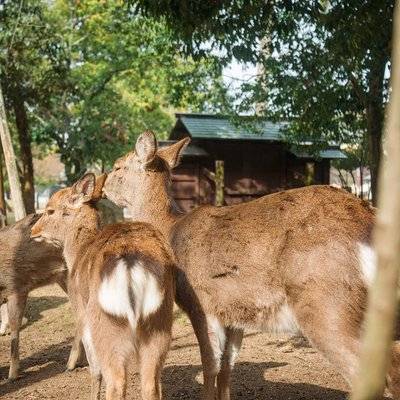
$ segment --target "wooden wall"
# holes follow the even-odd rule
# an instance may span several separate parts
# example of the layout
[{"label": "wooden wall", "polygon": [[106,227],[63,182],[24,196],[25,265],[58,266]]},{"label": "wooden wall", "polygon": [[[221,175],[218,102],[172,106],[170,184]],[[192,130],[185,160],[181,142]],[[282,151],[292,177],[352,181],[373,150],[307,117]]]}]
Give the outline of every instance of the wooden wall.
[{"label": "wooden wall", "polygon": [[185,210],[189,210],[201,204],[212,204],[214,200],[214,184],[207,176],[204,170],[214,171],[215,165],[215,160],[225,160],[225,200],[227,205],[248,201],[266,194],[290,188],[304,186],[307,173],[307,163],[312,163],[314,174],[313,184],[329,184],[329,160],[315,161],[311,159],[304,159],[298,158],[286,150],[283,144],[274,142],[230,140],[203,140],[192,142],[207,151],[210,157],[184,157],[180,166],[173,173],[173,194],[179,205]]}]

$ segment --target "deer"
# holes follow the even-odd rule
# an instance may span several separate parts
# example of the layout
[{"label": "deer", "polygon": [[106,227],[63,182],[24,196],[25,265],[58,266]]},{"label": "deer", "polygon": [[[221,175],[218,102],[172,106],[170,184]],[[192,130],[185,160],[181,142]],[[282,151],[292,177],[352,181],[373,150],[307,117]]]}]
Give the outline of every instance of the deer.
[{"label": "deer", "polygon": [[[230,400],[231,373],[240,350],[244,330],[250,328],[262,331],[296,333],[300,331],[338,370],[351,386],[358,368],[360,343],[368,292],[376,270],[376,258],[371,239],[375,220],[375,208],[346,191],[325,185],[308,186],[275,193],[241,204],[219,207],[207,205],[200,206],[185,214],[178,207],[171,194],[171,171],[178,165],[182,152],[191,139],[187,137],[169,146],[158,149],[155,135],[148,131],[139,136],[133,150],[116,161],[103,188],[104,195],[118,206],[126,207],[135,220],[153,224],[170,242],[177,262],[176,277],[176,302],[189,317],[199,344],[203,370],[203,400]],[[394,342],[391,366],[388,378],[389,389],[396,398],[400,398],[399,345]]]},{"label": "deer", "polygon": [[60,190],[52,195],[41,218],[31,228],[31,237],[36,240],[51,243],[61,248],[68,270],[68,284],[70,296],[76,318],[77,328],[81,334],[91,374],[91,400],[100,400],[100,389],[103,378],[106,385],[106,400],[125,399],[126,393],[127,366],[132,355],[137,357],[141,379],[141,392],[143,400],[159,400],[161,396],[160,375],[170,345],[174,297],[174,274],[175,262],[169,245],[160,232],[147,223],[137,222],[124,222],[100,227],[98,214],[95,205],[101,196],[101,190],[105,177],[95,178],[95,174],[87,173],[71,187]]},{"label": "deer", "polygon": [[[19,377],[19,342],[20,330],[28,295],[33,290],[40,287],[56,283],[68,294],[67,285],[67,270],[60,250],[47,243],[37,243],[30,238],[31,227],[37,222],[40,216],[36,214],[30,214],[21,220],[0,230],[0,292],[1,314],[2,321],[0,334],[5,335],[8,323],[11,331],[11,346],[10,365],[8,377],[12,380]],[[68,371],[74,369],[82,356],[79,334],[74,338],[67,366]]]}]

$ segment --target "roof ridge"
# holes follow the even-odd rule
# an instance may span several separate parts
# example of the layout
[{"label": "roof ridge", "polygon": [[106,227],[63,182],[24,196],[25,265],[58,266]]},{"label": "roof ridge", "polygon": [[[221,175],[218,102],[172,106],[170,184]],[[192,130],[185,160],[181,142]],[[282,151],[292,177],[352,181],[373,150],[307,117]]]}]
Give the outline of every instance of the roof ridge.
[{"label": "roof ridge", "polygon": [[288,122],[284,121],[280,122],[275,122],[270,119],[263,117],[256,116],[250,115],[236,115],[208,113],[200,113],[180,112],[176,112],[175,115],[176,118],[184,117],[201,118],[207,118],[231,120],[234,118],[249,119],[264,121],[279,125],[280,124],[284,124]]}]

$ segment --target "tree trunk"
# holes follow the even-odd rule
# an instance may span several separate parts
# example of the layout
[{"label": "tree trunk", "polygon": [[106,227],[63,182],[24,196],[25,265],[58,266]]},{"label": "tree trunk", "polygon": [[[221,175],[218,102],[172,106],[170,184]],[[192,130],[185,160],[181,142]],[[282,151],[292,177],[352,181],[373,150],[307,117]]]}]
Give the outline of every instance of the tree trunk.
[{"label": "tree trunk", "polygon": [[371,68],[368,83],[369,86],[368,101],[366,109],[367,125],[367,131],[369,143],[371,182],[372,202],[375,207],[377,205],[378,185],[378,180],[381,157],[382,135],[384,117],[383,102],[383,95],[384,75],[386,64],[386,54],[378,54],[372,58],[374,63]]},{"label": "tree trunk", "polygon": [[4,186],[3,164],[3,162],[2,151],[1,150],[0,159],[0,228],[2,228],[7,225],[7,212],[5,199]]},{"label": "tree trunk", "polygon": [[8,175],[14,211],[15,220],[23,219],[26,215],[25,207],[24,205],[18,172],[16,159],[8,126],[4,104],[4,100],[0,84],[0,135],[4,153],[4,157]]},{"label": "tree trunk", "polygon": [[369,142],[370,164],[371,183],[372,203],[375,207],[377,205],[378,187],[378,180],[380,164],[381,156],[381,146],[382,136],[379,130],[383,129],[383,124],[378,122],[376,119],[376,110],[374,111],[371,110],[367,116],[368,120],[368,129]]},{"label": "tree trunk", "polygon": [[265,66],[265,62],[270,56],[270,36],[264,36],[260,42],[260,56],[259,54],[260,59],[257,65],[257,71],[258,79],[260,82],[260,89],[259,97],[262,92],[263,99],[259,98],[255,106],[256,115],[260,116],[264,116],[267,112],[267,102],[266,100],[268,96],[267,90],[267,86],[265,82],[266,77],[265,76],[267,72]]},{"label": "tree trunk", "polygon": [[80,161],[76,159],[66,158],[63,157],[62,160],[65,166],[65,172],[67,180],[67,185],[71,185],[77,181],[85,172],[85,170],[86,169],[82,168],[82,165]]},{"label": "tree trunk", "polygon": [[[398,111],[400,107],[400,2],[396,3],[394,19],[393,46],[391,80],[391,94],[386,123],[386,138],[387,158],[382,168],[379,183],[379,205],[374,236],[378,262],[375,280],[369,292],[369,302],[365,322],[365,329],[362,346],[359,372],[354,385],[352,400],[370,400],[381,399],[385,386],[386,376],[391,360],[391,353],[397,307],[397,295],[399,278],[400,256],[400,130],[400,115]],[[399,393],[393,393],[395,399],[399,397]]]},{"label": "tree trunk", "polygon": [[362,199],[364,199],[363,185],[364,183],[363,170],[363,166],[361,165],[359,166],[360,180],[360,190],[359,197]]},{"label": "tree trunk", "polygon": [[35,213],[35,202],[34,181],[33,164],[31,144],[31,136],[29,130],[29,124],[26,109],[22,95],[17,88],[15,93],[13,93],[12,100],[18,134],[20,148],[20,152],[22,164],[22,184],[25,207],[28,213]]}]

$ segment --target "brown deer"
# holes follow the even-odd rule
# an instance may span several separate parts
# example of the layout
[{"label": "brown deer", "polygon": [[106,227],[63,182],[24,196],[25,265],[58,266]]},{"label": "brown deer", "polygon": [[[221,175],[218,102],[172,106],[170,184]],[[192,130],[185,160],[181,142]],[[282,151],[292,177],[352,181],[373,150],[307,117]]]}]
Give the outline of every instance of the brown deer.
[{"label": "brown deer", "polygon": [[[154,134],[145,131],[138,139],[134,150],[117,161],[102,190],[108,198],[120,206],[127,207],[135,220],[151,223],[170,239],[177,261],[176,302],[188,314],[200,345],[204,379],[203,398],[209,400],[214,399],[216,382],[218,399],[230,399],[230,374],[240,348],[244,328],[291,332],[299,330],[344,376],[350,384],[358,366],[359,347],[368,287],[374,275],[375,255],[371,245],[371,235],[375,219],[375,211],[367,203],[344,191],[327,186],[312,186],[276,193],[242,204],[224,207],[202,206],[185,215],[181,213],[171,196],[171,169],[177,165],[182,151],[189,142],[188,137],[159,151]],[[400,364],[399,347],[394,344],[392,367],[388,379],[391,391],[398,399],[400,395],[399,368]]]},{"label": "brown deer", "polygon": [[31,236],[37,240],[43,240],[62,247],[69,274],[69,288],[70,296],[77,318],[77,322],[90,366],[92,387],[91,400],[99,399],[101,380],[106,380],[106,400],[125,398],[127,365],[133,353],[137,356],[141,377],[142,398],[146,400],[161,399],[160,378],[162,367],[171,341],[172,312],[174,293],[173,275],[174,263],[172,252],[160,233],[147,223],[126,223],[112,224],[100,229],[98,213],[93,205],[99,199],[104,178],[98,179],[96,184],[94,174],[87,174],[72,187],[60,190],[51,197],[43,215],[32,228]]},{"label": "brown deer", "polygon": [[[4,303],[1,308],[2,318],[1,334],[5,334],[8,322],[11,332],[11,357],[9,373],[9,378],[14,379],[18,377],[19,367],[19,333],[28,295],[33,290],[39,287],[55,283],[59,284],[67,294],[67,270],[60,250],[53,246],[46,243],[37,243],[30,238],[31,227],[39,219],[39,215],[31,214],[14,224],[0,230],[0,303],[7,300],[8,314]],[[80,340],[77,335],[74,340],[67,366],[68,369],[74,369],[80,355]]]}]

